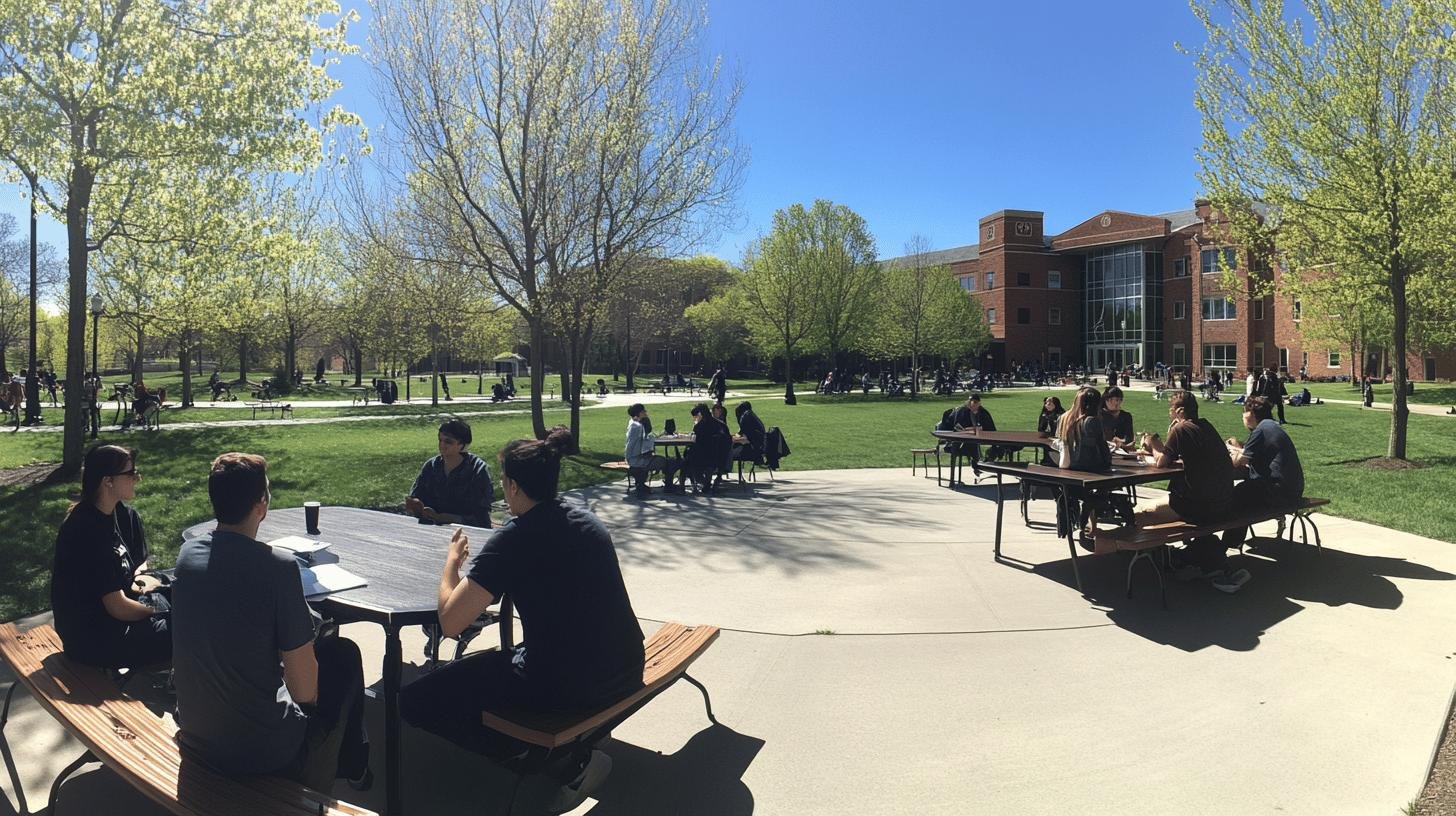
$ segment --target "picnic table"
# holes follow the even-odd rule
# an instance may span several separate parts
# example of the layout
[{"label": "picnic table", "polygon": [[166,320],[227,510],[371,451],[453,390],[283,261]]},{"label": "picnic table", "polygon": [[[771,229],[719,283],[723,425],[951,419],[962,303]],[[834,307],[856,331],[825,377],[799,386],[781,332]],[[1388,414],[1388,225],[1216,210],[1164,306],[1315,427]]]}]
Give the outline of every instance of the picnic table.
[{"label": "picnic table", "polygon": [[351,398],[351,405],[358,404],[361,400],[363,405],[367,407],[374,390],[371,386],[349,386],[346,390],[350,392]]},{"label": "picnic table", "polygon": [[997,476],[997,507],[994,543],[994,558],[999,561],[1002,557],[1001,546],[1004,505],[1004,476],[1014,476],[1024,483],[1048,486],[1056,489],[1060,496],[1061,508],[1068,520],[1066,537],[1073,568],[1074,577],[1079,591],[1085,594],[1079,570],[1076,537],[1078,525],[1069,511],[1067,488],[1074,487],[1089,492],[1103,492],[1131,486],[1165,480],[1182,473],[1182,465],[1160,468],[1133,458],[1115,457],[1113,466],[1109,470],[1099,472],[1077,471],[1033,463],[981,461],[980,468]]},{"label": "picnic table", "polygon": [[270,418],[275,415],[285,419],[293,413],[293,406],[289,403],[280,402],[272,399],[264,398],[256,401],[245,402],[245,406],[252,409],[252,418],[256,421],[259,410],[268,410]]},{"label": "picnic table", "polygon": [[[382,670],[382,693],[385,711],[385,814],[401,814],[400,763],[400,720],[398,703],[403,661],[400,632],[403,627],[438,623],[436,604],[440,573],[452,527],[419,524],[412,516],[356,508],[327,506],[320,509],[320,535],[307,535],[303,508],[272,508],[258,530],[258,539],[266,541],[294,534],[326,541],[333,546],[317,559],[322,563],[336,556],[341,566],[369,581],[365,586],[329,595],[315,602],[322,613],[340,623],[367,622],[382,626],[386,638]],[[184,541],[211,532],[216,524],[211,520],[188,528],[183,534]],[[476,548],[491,531],[466,526],[467,533],[476,538]]]},{"label": "picnic table", "polygon": [[[1018,450],[1028,447],[1051,449],[1052,438],[1035,431],[991,431],[979,430],[973,431],[949,431],[933,430],[932,435],[942,442],[967,442],[990,445]],[[953,457],[950,478],[950,485],[963,484],[958,478],[959,469]],[[985,465],[982,461],[977,467]]]}]

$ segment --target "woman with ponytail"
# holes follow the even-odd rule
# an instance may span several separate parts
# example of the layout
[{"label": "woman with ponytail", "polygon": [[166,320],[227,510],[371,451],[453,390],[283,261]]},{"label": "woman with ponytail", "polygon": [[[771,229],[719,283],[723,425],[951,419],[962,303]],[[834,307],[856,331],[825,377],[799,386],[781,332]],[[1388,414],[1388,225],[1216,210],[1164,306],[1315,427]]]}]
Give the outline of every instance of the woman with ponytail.
[{"label": "woman with ponytail", "polygon": [[[468,560],[470,542],[462,530],[454,532],[441,576],[437,601],[440,625],[445,635],[455,637],[501,596],[510,595],[529,640],[511,650],[476,653],[446,665],[412,683],[401,693],[400,711],[407,722],[499,762],[521,753],[530,746],[485,727],[479,716],[483,709],[511,708],[546,711],[589,711],[640,688],[643,668],[643,635],[626,591],[611,536],[600,520],[580,505],[563,502],[557,495],[562,452],[570,446],[571,433],[559,425],[543,440],[515,440],[500,452],[502,489],[512,517],[489,537],[473,560]],[[611,763],[600,751],[565,755],[547,771],[563,786],[559,811],[574,808],[604,776]]]},{"label": "woman with ponytail", "polygon": [[147,560],[147,547],[140,517],[127,502],[134,500],[141,474],[136,467],[136,452],[114,445],[98,445],[88,451],[83,461],[81,498],[73,504],[59,530],[53,564],[52,597],[55,625],[67,655],[83,663],[111,668],[146,666],[170,661],[169,605],[161,596],[145,592],[148,583],[136,576]]}]

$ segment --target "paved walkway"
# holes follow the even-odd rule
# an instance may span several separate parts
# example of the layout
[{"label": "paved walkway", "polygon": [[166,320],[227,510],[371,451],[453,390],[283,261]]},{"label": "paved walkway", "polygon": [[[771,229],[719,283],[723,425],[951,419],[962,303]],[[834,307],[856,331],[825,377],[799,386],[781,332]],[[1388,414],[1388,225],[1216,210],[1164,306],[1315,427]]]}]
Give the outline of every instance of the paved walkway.
[{"label": "paved walkway", "polygon": [[[790,473],[720,497],[626,499],[619,483],[576,492],[612,529],[633,603],[648,633],[662,620],[718,623],[725,633],[692,670],[709,687],[720,726],[708,725],[698,693],[685,683],[669,690],[619,729],[605,747],[616,767],[596,798],[574,812],[603,816],[691,814],[1213,814],[1395,814],[1419,792],[1456,683],[1456,547],[1335,517],[1318,517],[1325,550],[1267,540],[1240,558],[1254,579],[1238,596],[1223,595],[1206,584],[1171,585],[1167,612],[1159,608],[1151,575],[1140,571],[1136,598],[1124,597],[1125,560],[1111,555],[1082,561],[1090,599],[1075,591],[1065,548],[1049,531],[1050,502],[1033,502],[1033,530],[1008,514],[1003,564],[992,560],[993,488],[986,484],[955,493],[900,469]],[[405,739],[408,813],[498,813],[509,780],[483,762],[430,735],[409,731]],[[31,803],[42,801],[50,777],[79,750],[28,698],[20,698],[7,729]],[[86,773],[65,787],[61,814],[157,812],[107,771]],[[383,645],[377,627],[349,625],[365,652],[367,681],[377,684]],[[422,639],[410,630],[404,647],[407,660],[421,662]],[[339,795],[378,808],[380,790],[360,796],[339,785]],[[370,704],[373,733],[380,734],[378,700]]]}]

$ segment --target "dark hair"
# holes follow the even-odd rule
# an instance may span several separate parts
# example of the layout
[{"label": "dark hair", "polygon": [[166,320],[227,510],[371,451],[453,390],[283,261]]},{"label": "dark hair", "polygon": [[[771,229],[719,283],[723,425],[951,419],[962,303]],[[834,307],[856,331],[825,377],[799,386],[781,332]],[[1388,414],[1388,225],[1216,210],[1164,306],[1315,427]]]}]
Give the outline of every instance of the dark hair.
[{"label": "dark hair", "polygon": [[982,399],[980,393],[973,393],[968,396],[967,402],[971,401],[978,402]]},{"label": "dark hair", "polygon": [[502,448],[499,457],[503,475],[509,478],[530,498],[537,501],[543,501],[555,498],[557,494],[562,452],[572,443],[572,435],[565,426],[559,425],[550,429],[545,439],[519,439],[508,443]]},{"label": "dark hair", "polygon": [[464,421],[457,418],[445,420],[438,428],[438,432],[461,442],[463,446],[467,446],[472,442],[473,438],[470,426]]},{"label": "dark hair", "polygon": [[1118,386],[1112,385],[1102,392],[1102,398],[1104,402],[1109,399],[1118,398],[1123,398],[1124,394]]},{"label": "dark hair", "polygon": [[1260,421],[1271,418],[1272,412],[1272,406],[1268,398],[1264,396],[1252,396],[1247,399],[1244,405],[1244,411],[1248,412],[1254,415],[1256,419]]},{"label": "dark hair", "polygon": [[81,504],[94,503],[103,479],[118,475],[134,466],[136,451],[112,444],[97,444],[90,448],[84,456],[81,481],[82,487],[79,499],[68,508],[68,514]]},{"label": "dark hair", "polygon": [[1169,398],[1170,402],[1170,410],[1183,409],[1185,419],[1193,420],[1198,418],[1198,405],[1196,396],[1190,391],[1178,391]]},{"label": "dark hair", "polygon": [[1080,421],[1086,417],[1096,417],[1100,409],[1102,397],[1098,390],[1085,385],[1077,393],[1070,409],[1060,418],[1056,436],[1069,447],[1075,444],[1078,434]]},{"label": "dark hair", "polygon": [[629,417],[636,418],[646,409],[640,401],[629,406],[627,410]]},{"label": "dark hair", "polygon": [[719,403],[715,403],[710,407],[710,412],[723,411],[726,415],[726,408],[720,401]]},{"label": "dark hair", "polygon": [[237,524],[244,520],[258,501],[268,498],[267,460],[260,455],[240,452],[229,452],[218,456],[212,463],[208,483],[208,490],[215,516],[221,524]]},{"label": "dark hair", "polygon": [[689,411],[692,416],[710,416],[710,410],[708,404],[705,402],[700,402]]},{"label": "dark hair", "polygon": [[1055,411],[1062,414],[1065,410],[1058,396],[1052,395],[1054,396],[1048,396],[1044,401],[1044,406],[1047,401],[1052,402],[1055,407]]},{"label": "dark hair", "polygon": [[735,418],[740,419],[746,413],[751,412],[751,403],[747,401],[742,401],[735,408]]}]

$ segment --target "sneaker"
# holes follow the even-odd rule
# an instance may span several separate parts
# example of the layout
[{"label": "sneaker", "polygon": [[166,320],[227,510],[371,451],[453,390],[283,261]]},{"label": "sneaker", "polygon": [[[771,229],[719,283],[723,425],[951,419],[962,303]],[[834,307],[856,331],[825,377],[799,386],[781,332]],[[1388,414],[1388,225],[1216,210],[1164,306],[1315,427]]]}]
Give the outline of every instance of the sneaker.
[{"label": "sneaker", "polygon": [[611,757],[599,750],[592,750],[590,758],[585,766],[574,780],[561,788],[556,797],[547,808],[547,813],[558,814],[568,812],[582,804],[589,795],[597,790],[611,771],[612,763]]},{"label": "sneaker", "polygon": [[1243,568],[1214,577],[1212,581],[1214,588],[1229,594],[1237,593],[1251,578],[1249,571]]},{"label": "sneaker", "polygon": [[345,781],[348,786],[355,791],[360,792],[365,792],[371,789],[374,782],[374,777],[371,769],[367,765],[361,776],[357,778],[346,778]]}]

